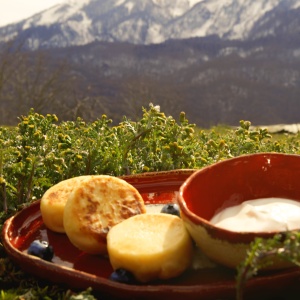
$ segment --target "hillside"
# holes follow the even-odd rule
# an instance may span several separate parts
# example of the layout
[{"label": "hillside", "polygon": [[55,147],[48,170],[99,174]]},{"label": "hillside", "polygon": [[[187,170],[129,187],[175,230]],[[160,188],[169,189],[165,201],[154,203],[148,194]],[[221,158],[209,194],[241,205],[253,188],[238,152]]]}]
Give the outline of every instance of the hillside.
[{"label": "hillside", "polygon": [[[215,36],[182,40],[175,40],[155,45],[136,45],[125,43],[94,42],[85,46],[30,52],[31,60],[42,54],[53,68],[53,62],[63,61],[67,67],[61,75],[59,91],[51,102],[45,98],[43,105],[40,105],[42,113],[55,113],[61,118],[75,119],[78,115],[90,121],[105,113],[116,122],[120,121],[123,115],[133,118],[138,117],[141,106],[148,106],[149,101],[160,105],[166,113],[175,116],[185,110],[190,121],[200,126],[207,127],[217,124],[237,125],[240,119],[250,120],[254,124],[298,123],[300,112],[298,96],[300,92],[300,41],[283,35],[275,38],[266,38],[253,41],[224,41]],[[26,113],[24,105],[23,111],[19,112],[16,97],[5,104],[6,118],[5,122],[11,123],[14,116]]]},{"label": "hillside", "polygon": [[290,19],[293,14],[298,21],[300,0],[183,0],[66,0],[60,4],[15,24],[11,24],[0,29],[0,42],[16,38],[20,40],[26,39],[25,46],[32,50],[47,48],[65,47],[85,45],[96,41],[119,42],[126,42],[145,45],[161,43],[171,39],[184,39],[196,37],[206,37],[212,35],[228,40],[244,40],[272,36],[279,30],[288,31],[295,31],[297,27],[291,26]]},{"label": "hillside", "polygon": [[141,107],[152,103],[159,104],[166,113],[175,116],[184,110],[191,121],[205,128],[218,124],[237,125],[240,119],[250,120],[254,124],[299,123],[300,58],[300,0],[265,0],[261,1],[217,0],[186,0],[182,1],[158,0],[133,1],[123,0],[70,0],[18,23],[0,28],[0,97],[0,124],[17,124],[17,116],[26,114],[31,107],[44,114],[55,113],[63,120],[74,120],[79,116],[92,121],[104,113],[118,123],[124,115],[134,119],[139,117]]}]

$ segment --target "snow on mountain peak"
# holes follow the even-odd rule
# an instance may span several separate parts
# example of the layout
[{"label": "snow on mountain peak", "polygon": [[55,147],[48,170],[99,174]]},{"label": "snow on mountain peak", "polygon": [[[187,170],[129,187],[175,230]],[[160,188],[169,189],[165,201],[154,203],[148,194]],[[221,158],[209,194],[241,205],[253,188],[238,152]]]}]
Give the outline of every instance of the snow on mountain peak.
[{"label": "snow on mountain peak", "polygon": [[121,0],[117,1],[118,2],[114,5],[118,6],[123,4],[126,0]]},{"label": "snow on mountain peak", "polygon": [[132,13],[131,12],[134,6],[134,3],[132,2],[128,2],[126,3],[125,4],[126,9],[127,7],[128,13]]},{"label": "snow on mountain peak", "polygon": [[[83,7],[90,3],[91,0],[65,0],[61,5],[56,5],[45,11],[35,15],[31,18],[27,19],[23,26],[24,30],[28,28],[33,24],[36,26],[49,26],[56,23],[60,23],[64,22],[75,14],[80,14]],[[87,18],[83,17],[83,21]]]},{"label": "snow on mountain peak", "polygon": [[[201,37],[209,35],[217,35],[222,38],[229,39],[247,39],[257,23],[263,24],[273,10],[288,10],[300,8],[300,0],[66,0],[66,1],[34,16],[20,23],[23,30],[28,29],[32,32],[39,27],[48,27],[47,40],[43,35],[43,30],[38,34],[33,34],[35,42],[31,44],[46,47],[64,47],[70,45],[80,45],[97,40],[108,41],[124,41],[139,44],[161,43],[169,39],[180,39],[194,37]],[[11,27],[6,31],[0,31],[0,40],[6,40],[10,37],[18,34],[18,29]],[[255,34],[262,36],[268,35],[274,28],[268,28],[264,32]]]},{"label": "snow on mountain peak", "polygon": [[65,2],[71,5],[76,5],[74,6],[82,7],[89,3],[91,1],[89,0],[69,0],[65,1]]},{"label": "snow on mountain peak", "polygon": [[294,3],[292,7],[294,9],[298,9],[300,6],[300,1],[295,3]]},{"label": "snow on mountain peak", "polygon": [[[196,6],[185,14],[185,19],[178,19],[173,22],[172,25],[165,29],[166,33],[169,38],[183,38],[204,36],[216,34],[217,35],[224,38],[237,39],[242,39],[246,38],[254,25],[264,14],[281,3],[287,0],[262,0],[258,1],[248,0],[212,0],[208,1],[199,1]],[[299,0],[292,0],[300,2]]]},{"label": "snow on mountain peak", "polygon": [[200,2],[204,1],[206,0],[188,0],[190,8],[192,8],[192,7]]}]

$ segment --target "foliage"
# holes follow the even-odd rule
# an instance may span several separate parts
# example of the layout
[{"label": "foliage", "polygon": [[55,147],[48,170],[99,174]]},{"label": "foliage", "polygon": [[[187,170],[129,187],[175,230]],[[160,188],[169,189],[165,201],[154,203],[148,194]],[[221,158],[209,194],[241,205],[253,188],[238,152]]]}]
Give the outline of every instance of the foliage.
[{"label": "foliage", "polygon": [[246,257],[244,261],[238,266],[237,273],[237,290],[236,288],[237,295],[236,300],[243,300],[243,292],[245,285],[249,279],[258,274],[259,270],[272,265],[274,261],[279,259],[290,262],[290,263],[300,267],[300,254],[299,250],[300,246],[300,232],[293,231],[285,234],[276,234],[273,238],[269,239],[256,238],[250,247]]},{"label": "foliage", "polygon": [[[141,119],[135,122],[125,117],[117,126],[112,126],[112,122],[105,114],[93,122],[86,122],[80,118],[75,121],[58,122],[56,115],[49,114],[44,116],[32,110],[25,116],[21,116],[18,126],[12,128],[0,127],[0,209],[0,230],[5,219],[24,206],[41,197],[48,188],[59,181],[76,176],[91,174],[108,174],[118,176],[128,174],[179,169],[197,169],[218,161],[249,153],[266,152],[279,152],[300,154],[300,147],[297,136],[289,136],[277,142],[265,129],[250,130],[251,122],[241,120],[239,128],[227,128],[220,133],[216,130],[201,130],[194,124],[190,124],[184,112],[180,114],[178,122],[171,116],[167,116],[151,103],[148,109],[142,108],[143,114]],[[19,297],[27,300],[29,293],[40,293],[38,298],[48,299],[53,291],[50,287],[38,287],[32,288],[36,281],[31,281],[6,258],[3,248],[0,243],[0,278],[2,282],[1,288],[6,288],[1,293],[2,299],[18,299],[15,295],[24,295]],[[256,273],[256,269],[261,265],[249,255],[248,260],[240,271],[239,284],[242,288],[245,281]],[[72,299],[64,292],[54,290],[61,299]],[[253,251],[259,251],[263,248],[260,240],[259,243],[253,245]],[[28,286],[22,286],[19,282],[27,282]]]},{"label": "foliage", "polygon": [[4,210],[15,209],[19,206],[41,197],[44,192],[52,185],[62,180],[79,175],[92,174],[109,174],[117,176],[127,174],[187,168],[199,168],[220,160],[248,153],[271,151],[295,153],[299,153],[299,141],[277,143],[272,140],[266,129],[249,130],[251,124],[247,121],[240,121],[240,127],[235,130],[230,129],[227,133],[221,136],[214,131],[197,130],[195,124],[189,124],[184,113],[180,114],[178,123],[172,116],[166,116],[156,106],[150,105],[149,110],[143,109],[143,117],[137,122],[131,121],[125,117],[118,126],[111,126],[112,121],[105,115],[93,122],[87,123],[79,118],[75,121],[66,121],[59,124],[56,115],[40,115],[31,110],[27,116],[20,116],[20,122],[17,128],[0,127],[0,181],[1,191],[0,198]]},{"label": "foliage", "polygon": [[26,274],[16,266],[7,258],[0,258],[0,299],[4,300],[11,299],[21,299],[25,300],[26,299],[30,300],[35,299],[43,299],[47,300],[51,299],[68,300],[93,300],[95,299],[90,288],[86,290],[79,293],[74,292],[69,290],[66,290],[62,287],[56,285],[50,286],[47,285],[38,281],[33,277],[31,277]]}]

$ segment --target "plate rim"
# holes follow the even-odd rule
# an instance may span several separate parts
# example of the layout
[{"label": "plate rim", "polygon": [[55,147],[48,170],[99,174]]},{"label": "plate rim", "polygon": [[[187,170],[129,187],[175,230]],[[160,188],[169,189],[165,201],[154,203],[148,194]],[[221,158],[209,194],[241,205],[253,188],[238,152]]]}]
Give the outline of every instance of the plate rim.
[{"label": "plate rim", "polygon": [[[146,296],[151,297],[156,296],[160,296],[164,297],[171,294],[181,297],[185,294],[189,299],[188,294],[193,292],[193,296],[197,297],[201,296],[208,297],[202,299],[215,299],[210,297],[215,295],[215,290],[220,288],[223,296],[227,294],[231,296],[235,294],[236,280],[223,280],[219,285],[214,284],[176,285],[165,284],[153,285],[149,284],[137,285],[131,285],[111,281],[107,278],[97,276],[80,270],[76,270],[72,268],[55,264],[27,254],[14,247],[10,240],[10,236],[9,232],[15,220],[21,216],[29,209],[33,209],[34,206],[38,206],[37,210],[39,210],[39,204],[40,200],[36,200],[6,220],[3,226],[2,233],[2,242],[8,256],[23,269],[27,272],[31,273],[27,268],[31,266],[38,269],[45,268],[57,276],[58,281],[53,279],[53,275],[49,277],[43,278],[59,284],[68,284],[66,280],[61,282],[61,277],[68,276],[74,277],[78,280],[93,282],[95,289],[110,295],[113,290],[117,290],[114,296],[120,295],[122,292],[126,293],[130,296]],[[300,268],[294,267],[287,270],[282,270],[264,277],[258,276],[251,278],[246,285],[245,291],[251,290],[264,281],[285,280],[299,279],[300,275]],[[130,182],[134,185],[134,181],[144,180],[148,181],[152,179],[158,179],[163,176],[171,176],[184,175],[188,176],[197,170],[194,169],[185,169],[181,170],[176,170],[157,172],[152,172],[130,175],[121,176],[119,177]],[[84,288],[83,286],[78,288]]]}]

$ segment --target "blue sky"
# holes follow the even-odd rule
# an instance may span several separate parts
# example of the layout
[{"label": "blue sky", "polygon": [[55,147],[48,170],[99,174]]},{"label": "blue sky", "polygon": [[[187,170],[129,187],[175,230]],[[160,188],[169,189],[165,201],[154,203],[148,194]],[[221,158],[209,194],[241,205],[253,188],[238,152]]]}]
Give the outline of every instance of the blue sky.
[{"label": "blue sky", "polygon": [[10,23],[13,23],[29,17],[36,13],[48,8],[58,3],[64,2],[62,0],[0,0],[0,26],[4,26]]}]

